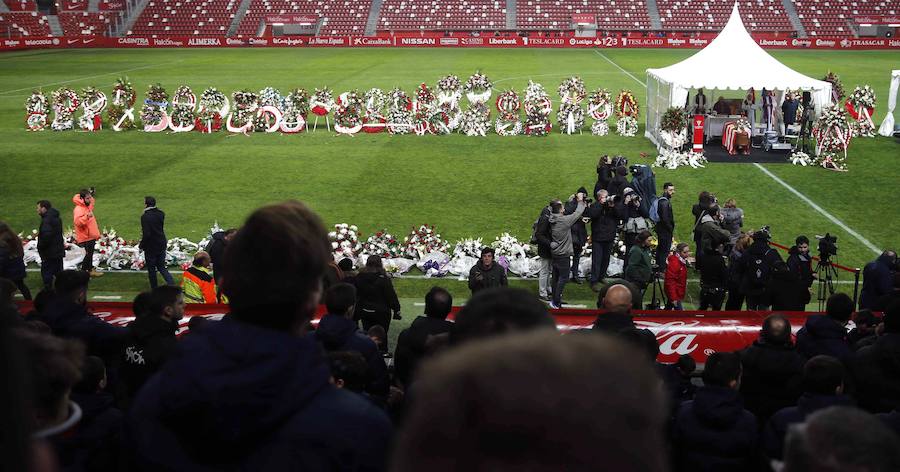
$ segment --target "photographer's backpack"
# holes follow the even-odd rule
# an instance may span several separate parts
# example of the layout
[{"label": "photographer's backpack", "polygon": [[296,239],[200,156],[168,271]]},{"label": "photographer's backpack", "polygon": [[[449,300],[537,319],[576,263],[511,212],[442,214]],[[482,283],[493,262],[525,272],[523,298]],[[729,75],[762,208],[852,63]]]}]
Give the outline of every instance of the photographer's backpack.
[{"label": "photographer's backpack", "polygon": [[660,222],[659,211],[659,204],[660,200],[665,199],[668,201],[668,197],[660,197],[656,198],[654,195],[650,204],[649,214],[649,218],[653,221],[654,224],[658,224]]},{"label": "photographer's backpack", "polygon": [[765,286],[769,278],[770,268],[767,259],[768,253],[773,250],[770,248],[763,255],[755,256],[751,259],[750,264],[748,268],[748,272],[752,286],[756,288],[761,288]]}]

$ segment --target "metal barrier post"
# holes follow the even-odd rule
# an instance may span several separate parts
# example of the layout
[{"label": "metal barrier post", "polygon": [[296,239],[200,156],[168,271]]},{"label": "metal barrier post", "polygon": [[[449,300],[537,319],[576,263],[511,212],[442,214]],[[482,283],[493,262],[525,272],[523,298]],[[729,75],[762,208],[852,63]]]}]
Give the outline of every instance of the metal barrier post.
[{"label": "metal barrier post", "polygon": [[855,268],[854,275],[854,282],[853,305],[855,310],[857,309],[858,301],[858,293],[861,270],[860,268]]}]

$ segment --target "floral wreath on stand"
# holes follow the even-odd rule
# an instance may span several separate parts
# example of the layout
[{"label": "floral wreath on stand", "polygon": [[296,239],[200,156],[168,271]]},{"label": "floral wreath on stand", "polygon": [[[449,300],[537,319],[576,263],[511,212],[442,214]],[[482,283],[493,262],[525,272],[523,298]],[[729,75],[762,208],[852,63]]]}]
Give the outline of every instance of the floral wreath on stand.
[{"label": "floral wreath on stand", "polygon": [[306,129],[306,117],[310,110],[310,99],[309,94],[304,88],[298,88],[291,91],[284,100],[284,110],[281,122],[280,129],[282,133],[290,134],[299,133]]},{"label": "floral wreath on stand", "polygon": [[855,121],[851,122],[851,128],[854,136],[865,137],[875,137],[875,125],[872,119],[875,111],[876,97],[874,90],[867,84],[861,87],[857,86],[846,101],[845,107],[848,113]]},{"label": "floral wreath on stand", "polygon": [[271,133],[279,131],[283,115],[284,99],[279,90],[272,87],[267,87],[258,92],[258,99],[259,107],[254,118],[254,131]]},{"label": "floral wreath on stand", "polygon": [[215,88],[211,87],[203,91],[198,101],[197,116],[195,120],[194,130],[204,133],[211,133],[219,131],[222,127],[223,121],[223,117],[228,115],[230,108],[230,104],[226,95]]},{"label": "floral wreath on stand", "polygon": [[62,88],[52,92],[52,100],[55,116],[50,128],[55,131],[63,131],[73,129],[73,115],[80,104],[80,100],[76,92],[69,88]]},{"label": "floral wreath on stand", "polygon": [[[436,132],[433,126],[432,117],[436,102],[436,98],[432,90],[425,83],[421,83],[416,92],[416,100],[413,105],[414,117],[414,130],[417,135],[421,136],[427,134],[435,134]],[[440,116],[437,120],[440,121]]]},{"label": "floral wreath on stand", "polygon": [[49,111],[48,100],[45,94],[35,89],[25,103],[26,109],[26,128],[30,131],[41,131],[47,128],[47,116]]},{"label": "floral wreath on stand", "polygon": [[828,71],[827,75],[821,80],[831,83],[832,87],[832,98],[834,103],[838,103],[844,98],[845,94],[843,86],[839,76],[831,71]]},{"label": "floral wreath on stand", "polygon": [[530,80],[524,91],[525,92],[524,107],[526,115],[524,130],[524,135],[535,136],[546,136],[552,128],[549,117],[552,112],[552,103],[548,95],[542,85]]},{"label": "floral wreath on stand", "polygon": [[468,136],[486,136],[491,127],[489,114],[489,110],[485,104],[481,102],[474,102],[469,104],[461,119],[460,123],[459,132]]},{"label": "floral wreath on stand", "polygon": [[684,109],[679,107],[671,107],[663,114],[660,124],[660,136],[664,144],[672,149],[680,149],[687,141],[687,121]]},{"label": "floral wreath on stand", "polygon": [[846,161],[847,153],[853,133],[844,110],[835,104],[825,109],[813,127],[811,135],[816,139],[816,163],[822,167],[830,170],[847,171]]},{"label": "floral wreath on stand", "polygon": [[495,122],[494,127],[498,135],[503,136],[513,136],[522,134],[523,129],[523,125],[519,118],[519,112],[521,105],[518,95],[514,90],[508,90],[501,93],[497,98],[495,105],[499,113],[499,115]]},{"label": "floral wreath on stand", "polygon": [[327,86],[322,89],[316,88],[310,99],[310,105],[311,111],[316,117],[314,124],[314,129],[317,129],[318,117],[325,117],[326,121],[326,126],[330,131],[330,122],[328,117],[336,105],[332,92]]},{"label": "floral wreath on stand", "polygon": [[384,110],[387,104],[388,100],[387,96],[383,90],[379,88],[372,88],[364,94],[363,99],[365,110],[365,115],[363,119],[363,131],[367,133],[379,133],[385,131],[387,126],[387,121],[384,115]]},{"label": "floral wreath on stand", "polygon": [[228,132],[246,134],[253,130],[253,121],[258,109],[258,97],[254,92],[247,90],[239,90],[232,93],[232,99],[233,107],[226,120],[226,128]]},{"label": "floral wreath on stand", "polygon": [[334,225],[334,231],[329,232],[328,235],[332,248],[335,261],[338,261],[346,257],[356,261],[356,257],[363,248],[359,241],[359,231],[357,225],[349,225],[344,223]]},{"label": "floral wreath on stand", "polygon": [[118,78],[113,89],[112,100],[108,107],[107,115],[112,128],[115,132],[135,128],[134,106],[136,102],[137,96],[132,83],[126,78]]},{"label": "floral wreath on stand", "polygon": [[586,96],[586,92],[583,80],[580,77],[574,76],[564,80],[558,87],[558,93],[561,100],[560,107],[557,114],[557,121],[561,131],[562,132],[570,135],[580,131],[584,123],[585,114],[580,105]]},{"label": "floral wreath on stand", "polygon": [[194,130],[196,117],[194,111],[197,101],[197,99],[191,88],[183,85],[176,89],[172,97],[172,112],[169,125],[170,129],[175,133],[182,132],[188,132]]},{"label": "floral wreath on stand", "polygon": [[355,89],[344,93],[339,96],[337,111],[335,113],[335,131],[340,134],[344,134],[351,135],[359,132],[363,126],[363,101],[358,91]]},{"label": "floral wreath on stand", "polygon": [[588,99],[588,114],[594,121],[591,127],[592,135],[599,136],[604,136],[608,134],[609,130],[608,119],[612,114],[611,95],[607,89],[603,88],[598,88],[591,93]]},{"label": "floral wreath on stand", "polygon": [[466,96],[470,104],[481,103],[486,103],[490,98],[492,94],[493,82],[485,75],[477,72],[470,76],[464,86],[464,91],[466,92]]},{"label": "floral wreath on stand", "polygon": [[368,237],[363,244],[362,249],[363,254],[380,256],[383,259],[393,259],[401,256],[401,249],[400,244],[385,228]]},{"label": "floral wreath on stand", "polygon": [[391,135],[400,135],[407,134],[413,131],[414,125],[412,112],[413,106],[412,101],[406,93],[398,87],[394,87],[389,94],[388,116],[387,127]]},{"label": "floral wreath on stand", "polygon": [[102,127],[102,111],[107,107],[107,97],[103,92],[94,87],[87,87],[82,90],[82,114],[78,121],[80,129],[87,131],[99,131]]},{"label": "floral wreath on stand", "polygon": [[639,115],[639,107],[635,98],[630,90],[624,89],[619,94],[616,99],[614,112],[617,117],[617,124],[616,129],[618,134],[627,137],[634,137],[638,130],[637,119]]},{"label": "floral wreath on stand", "polygon": [[451,105],[451,108],[457,108],[462,95],[461,92],[461,83],[459,77],[455,75],[447,75],[438,80],[437,87],[437,92],[436,96],[439,104],[442,105],[447,104]]},{"label": "floral wreath on stand", "polygon": [[416,228],[412,228],[411,232],[404,238],[401,255],[415,259],[421,259],[430,253],[437,252],[445,253],[449,251],[450,247],[450,243],[442,239],[440,234],[437,233],[433,225],[424,224]]},{"label": "floral wreath on stand", "polygon": [[140,117],[143,124],[145,132],[159,132],[167,129],[169,118],[167,112],[169,98],[168,94],[160,83],[150,85],[140,113]]}]

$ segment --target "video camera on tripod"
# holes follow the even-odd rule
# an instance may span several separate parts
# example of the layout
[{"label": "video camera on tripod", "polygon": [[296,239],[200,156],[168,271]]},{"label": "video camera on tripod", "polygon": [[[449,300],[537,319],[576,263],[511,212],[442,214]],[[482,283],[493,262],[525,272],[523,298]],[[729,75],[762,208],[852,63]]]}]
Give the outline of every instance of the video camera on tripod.
[{"label": "video camera on tripod", "polygon": [[818,246],[819,258],[823,261],[830,261],[831,257],[837,255],[838,248],[837,243],[837,236],[833,236],[827,233],[824,236],[816,235],[816,239],[819,241]]},{"label": "video camera on tripod", "polygon": [[832,257],[837,255],[837,237],[827,233],[823,236],[819,235],[815,235],[818,242],[819,261],[814,270],[819,283],[818,290],[819,311],[824,310],[827,298],[835,293],[834,282],[838,277],[837,272],[831,260]]}]

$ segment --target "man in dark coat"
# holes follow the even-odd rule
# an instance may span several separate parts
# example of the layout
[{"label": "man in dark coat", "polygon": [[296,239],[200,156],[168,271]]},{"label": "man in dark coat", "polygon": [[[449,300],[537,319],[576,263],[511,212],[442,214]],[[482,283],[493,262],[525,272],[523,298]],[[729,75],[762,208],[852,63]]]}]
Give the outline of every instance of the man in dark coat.
[{"label": "man in dark coat", "polygon": [[156,272],[159,271],[167,285],[174,285],[173,278],[167,269],[166,256],[167,239],[164,230],[165,213],[156,208],[156,199],[151,196],[145,196],[145,208],[141,216],[142,238],[138,247],[144,251],[145,266],[148,272],[151,289],[156,288],[158,284]]},{"label": "man in dark coat", "polygon": [[872,412],[888,412],[892,410],[900,410],[900,302],[895,302],[887,309],[883,318],[883,334],[877,337],[873,345],[858,350],[851,362],[851,371],[855,381],[856,393],[860,406]]},{"label": "man in dark coat", "polygon": [[753,414],[743,408],[743,403],[738,392],[741,375],[741,363],[739,354],[717,352],[708,357],[703,374],[704,386],[698,389],[693,400],[683,403],[675,416],[672,439],[675,453],[675,471],[749,471],[754,470],[758,438],[758,428],[756,419]]},{"label": "man in dark coat", "polygon": [[662,273],[665,273],[667,262],[667,258],[671,248],[674,232],[675,223],[671,200],[674,196],[675,192],[675,188],[674,184],[670,182],[663,183],[663,194],[659,197],[657,205],[657,212],[659,219],[655,226],[655,230],[657,234],[658,242],[655,257]]},{"label": "man in dark coat", "polygon": [[412,323],[410,327],[401,331],[397,341],[394,357],[396,378],[404,385],[410,385],[417,366],[429,353],[426,347],[429,337],[450,333],[454,324],[446,319],[452,308],[452,296],[446,289],[439,287],[434,287],[426,294],[424,316],[417,317]]},{"label": "man in dark coat", "polygon": [[538,275],[539,297],[545,301],[550,301],[552,268],[552,257],[551,244],[552,240],[551,229],[549,221],[550,209],[553,202],[549,205],[543,208],[539,217],[534,226],[534,232],[533,243],[537,245],[537,250],[540,261],[540,269]]},{"label": "man in dark coat", "polygon": [[176,333],[179,327],[179,322],[184,316],[185,302],[181,288],[170,286],[164,286],[153,289],[150,295],[150,314],[136,319],[128,325],[129,336],[124,345],[121,362],[121,375],[127,399],[133,398],[144,383],[165,364],[174,351],[177,343]]},{"label": "man in dark coat", "polygon": [[55,295],[38,319],[49,325],[54,335],[65,338],[79,339],[86,345],[88,354],[100,357],[109,364],[116,357],[127,334],[126,328],[112,325],[88,312],[86,305],[89,276],[87,272],[72,270],[64,270],[56,275],[54,283]]},{"label": "man in dark coat", "polygon": [[818,355],[826,355],[834,357],[844,362],[848,361],[852,353],[848,339],[848,333],[845,327],[850,320],[853,310],[853,303],[849,296],[843,293],[836,293],[828,298],[826,305],[826,315],[813,315],[808,317],[804,326],[797,332],[797,347],[799,352],[807,358],[811,358]]},{"label": "man in dark coat", "polygon": [[37,213],[41,216],[41,221],[38,234],[38,252],[41,258],[41,275],[45,288],[52,288],[54,276],[63,270],[63,260],[65,256],[65,250],[61,220],[57,209],[53,208],[51,202],[45,200],[37,201]]},{"label": "man in dark coat", "polygon": [[346,283],[338,283],[329,287],[324,296],[324,302],[328,311],[326,315],[321,319],[313,336],[322,345],[326,352],[349,351],[359,352],[365,359],[368,367],[370,381],[367,383],[366,390],[373,395],[387,396],[389,388],[388,372],[382,355],[374,341],[361,331],[353,319],[356,301],[356,290],[354,286]]},{"label": "man in dark coat", "polygon": [[608,190],[610,196],[614,196],[618,199],[621,198],[624,190],[628,186],[627,175],[627,168],[624,166],[618,166],[615,170],[615,175],[609,184],[606,190]]},{"label": "man in dark coat", "polygon": [[782,260],[779,254],[769,246],[769,235],[767,231],[761,230],[753,234],[753,242],[742,255],[738,268],[741,279],[741,290],[745,296],[748,310],[768,310],[766,290],[768,282],[771,276],[771,269],[775,263]]},{"label": "man in dark coat", "polygon": [[791,324],[783,315],[773,314],[764,320],[759,338],[751,345],[740,352],[743,370],[740,390],[748,410],[754,413],[760,421],[764,421],[781,408],[794,405],[801,392],[800,379],[805,360],[796,350],[791,341]]},{"label": "man in dark coat", "polygon": [[718,206],[713,204],[699,220],[698,230],[700,235],[700,245],[702,254],[712,253],[715,248],[730,241],[730,232],[721,226],[722,217]]},{"label": "man in dark coat", "polygon": [[762,434],[763,450],[769,459],[782,459],[784,440],[791,425],[805,422],[806,418],[816,411],[833,406],[852,406],[853,402],[849,397],[843,395],[845,370],[844,366],[835,358],[828,356],[816,356],[805,363],[802,374],[803,393],[797,402],[797,406],[788,406],[776,412],[766,424]]},{"label": "man in dark coat", "polygon": [[[573,255],[571,269],[571,281],[577,284],[583,283],[578,278],[579,268],[581,256],[587,241],[587,231],[583,219],[580,219],[571,227],[572,235]],[[577,207],[577,203],[574,196],[566,203],[564,211],[567,214],[573,213]],[[577,192],[587,195],[587,191],[584,187],[580,187]]]},{"label": "man in dark coat", "polygon": [[787,264],[791,272],[795,274],[799,280],[803,282],[804,286],[810,288],[815,278],[812,268],[812,260],[809,253],[809,239],[805,236],[801,235],[796,238],[794,246],[789,249],[789,256],[787,260]]},{"label": "man in dark coat", "polygon": [[131,444],[139,469],[182,470],[385,470],[386,456],[392,432],[388,418],[378,407],[353,392],[338,389],[329,382],[330,374],[320,346],[305,334],[320,297],[321,278],[332,255],[326,231],[319,217],[300,202],[286,202],[257,209],[230,243],[222,291],[229,299],[231,310],[229,316],[192,335],[179,345],[169,363],[143,386],[129,413],[128,424]]},{"label": "man in dark coat", "polygon": [[767,303],[773,311],[804,311],[809,298],[809,289],[796,273],[792,272],[786,263],[779,261],[772,266],[771,275],[767,285],[766,292],[768,297]]},{"label": "man in dark coat", "polygon": [[483,289],[497,287],[503,287],[508,285],[506,270],[495,261],[495,252],[493,248],[489,247],[484,247],[481,251],[481,256],[479,260],[470,270],[468,281],[468,286],[473,294]]},{"label": "man in dark coat", "polygon": [[105,365],[101,359],[95,356],[87,356],[81,369],[82,379],[73,389],[70,399],[81,407],[82,417],[73,434],[69,439],[79,451],[79,455],[84,458],[84,471],[117,470],[120,466],[119,462],[122,444],[121,434],[124,418],[122,411],[115,407],[115,399],[112,394],[106,392],[107,378]]},{"label": "man in dark coat", "polygon": [[221,286],[221,278],[225,268],[225,250],[231,240],[237,231],[234,227],[226,230],[217,232],[213,234],[210,241],[205,248],[206,252],[210,255],[213,267],[214,278],[217,286]]},{"label": "man in dark coat", "polygon": [[596,193],[596,200],[584,212],[584,216],[591,219],[592,262],[590,280],[590,286],[594,289],[600,281],[606,277],[612,250],[612,245],[617,234],[619,222],[624,218],[626,211],[622,203],[610,198],[608,190],[602,189]]},{"label": "man in dark coat", "polygon": [[876,260],[867,264],[863,271],[863,286],[860,296],[859,309],[871,309],[879,298],[891,292],[893,288],[893,279],[892,272],[897,260],[897,255],[895,251],[887,250],[882,253]]}]

